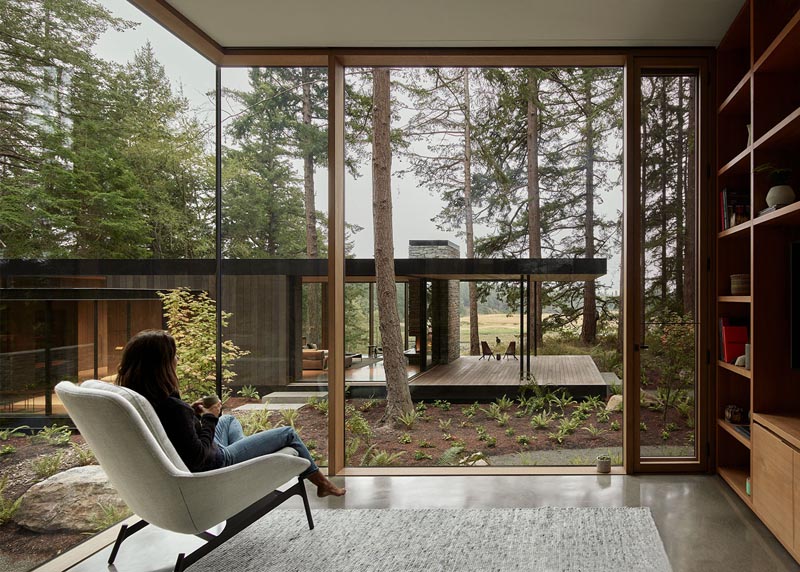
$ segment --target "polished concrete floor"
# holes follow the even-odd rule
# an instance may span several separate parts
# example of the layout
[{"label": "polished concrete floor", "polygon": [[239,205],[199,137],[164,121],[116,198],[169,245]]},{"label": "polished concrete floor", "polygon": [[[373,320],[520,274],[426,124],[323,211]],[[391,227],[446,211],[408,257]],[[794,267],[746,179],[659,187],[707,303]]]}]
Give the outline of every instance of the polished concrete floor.
[{"label": "polished concrete floor", "polygon": [[[335,480],[349,489],[345,498],[313,499],[313,509],[360,508],[451,508],[569,506],[615,506],[650,507],[674,572],[747,572],[794,571],[800,568],[756,517],[727,487],[718,477],[702,475],[616,476],[496,476],[436,477],[351,477]],[[170,571],[178,551],[190,551],[201,542],[193,537],[177,535],[149,527],[126,540],[113,568],[106,565],[109,547],[70,569],[74,572],[105,571]],[[299,499],[293,499],[286,504],[296,509],[302,507]]]}]

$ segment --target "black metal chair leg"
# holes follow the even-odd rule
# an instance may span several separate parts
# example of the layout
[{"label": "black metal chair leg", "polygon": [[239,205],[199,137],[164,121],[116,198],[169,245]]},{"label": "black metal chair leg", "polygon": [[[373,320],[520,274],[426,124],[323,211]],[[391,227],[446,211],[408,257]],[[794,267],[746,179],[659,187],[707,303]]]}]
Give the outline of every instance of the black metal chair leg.
[{"label": "black metal chair leg", "polygon": [[113,564],[123,541],[127,538],[148,525],[147,521],[141,520],[131,525],[122,525],[109,557],[108,564]]},{"label": "black metal chair leg", "polygon": [[307,493],[303,479],[299,479],[300,489],[300,495],[303,501],[304,507],[310,530],[314,530],[314,524],[310,509],[309,501],[307,495]]},{"label": "black metal chair leg", "polygon": [[176,563],[174,568],[174,572],[183,572],[184,568],[184,561],[185,555],[184,553],[180,553],[177,558]]},{"label": "black metal chair leg", "polygon": [[128,526],[123,524],[120,529],[119,533],[115,542],[108,560],[108,564],[113,564],[122,543],[126,537],[126,533]]}]

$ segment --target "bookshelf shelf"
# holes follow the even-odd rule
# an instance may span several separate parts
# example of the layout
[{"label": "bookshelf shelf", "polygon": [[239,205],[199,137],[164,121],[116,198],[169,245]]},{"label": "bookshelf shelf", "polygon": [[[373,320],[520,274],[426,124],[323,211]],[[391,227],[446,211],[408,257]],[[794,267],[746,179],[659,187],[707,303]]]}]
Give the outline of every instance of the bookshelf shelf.
[{"label": "bookshelf shelf", "polygon": [[749,71],[736,86],[730,94],[726,98],[719,107],[719,114],[725,113],[738,115],[749,114],[749,83],[751,79],[751,74]]},{"label": "bookshelf shelf", "polygon": [[746,230],[748,234],[752,224],[752,221],[747,221],[747,222],[739,224],[731,228],[725,230],[718,233],[718,238],[722,238],[739,234],[745,234]]},{"label": "bookshelf shelf", "polygon": [[725,295],[718,297],[718,302],[723,303],[751,303],[751,296],[743,296]]},{"label": "bookshelf shelf", "polygon": [[800,224],[800,202],[796,202],[779,209],[771,213],[758,217],[753,221],[753,225],[759,226],[763,225],[768,226],[794,226]]},{"label": "bookshelf shelf", "polygon": [[733,365],[721,360],[718,361],[718,366],[722,368],[737,374],[743,377],[750,379],[752,378],[752,372],[742,367]]},{"label": "bookshelf shelf", "polygon": [[750,440],[747,438],[738,431],[736,430],[736,426],[728,422],[723,419],[717,419],[717,423],[720,428],[729,434],[748,449],[751,449]]},{"label": "bookshelf shelf", "polygon": [[751,146],[748,146],[731,160],[720,168],[718,175],[720,176],[731,173],[736,174],[742,174],[748,172],[750,167],[749,160],[745,161],[750,157]]},{"label": "bookshelf shelf", "polygon": [[733,490],[748,506],[752,507],[752,499],[746,493],[746,480],[749,475],[749,467],[719,467],[718,471],[720,475],[729,485]]}]

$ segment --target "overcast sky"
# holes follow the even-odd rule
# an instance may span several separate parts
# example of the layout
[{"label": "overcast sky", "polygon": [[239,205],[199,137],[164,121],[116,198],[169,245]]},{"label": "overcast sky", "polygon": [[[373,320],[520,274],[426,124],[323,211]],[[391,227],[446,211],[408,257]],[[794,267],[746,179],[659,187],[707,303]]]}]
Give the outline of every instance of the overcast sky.
[{"label": "overcast sky", "polygon": [[[174,87],[180,87],[196,112],[206,121],[213,121],[214,113],[213,98],[208,95],[215,87],[214,66],[162,27],[155,23],[125,0],[99,0],[116,16],[140,23],[135,29],[122,32],[109,31],[101,37],[95,48],[96,53],[102,58],[123,63],[131,60],[135,52],[149,40]],[[408,241],[416,239],[446,239],[460,245],[462,256],[466,254],[463,239],[454,233],[438,230],[431,220],[443,207],[442,200],[419,187],[413,175],[407,175],[402,178],[393,177],[393,222],[395,257],[400,258],[408,257]],[[345,210],[347,222],[359,225],[364,229],[356,236],[354,253],[357,257],[372,258],[373,248],[371,187],[371,169],[368,161],[360,169],[362,176],[355,180],[348,176],[346,180]],[[246,69],[226,69],[222,73],[224,88],[247,89]],[[319,170],[315,177],[318,209],[327,213],[327,170]],[[619,257],[615,256],[608,261],[608,275],[599,281],[615,290],[619,282]],[[621,208],[621,192],[605,204],[598,207],[598,211],[611,215]],[[223,118],[237,110],[226,102],[223,106]],[[392,163],[395,171],[405,167],[396,157]],[[489,229],[476,225],[476,235],[487,234]]]}]

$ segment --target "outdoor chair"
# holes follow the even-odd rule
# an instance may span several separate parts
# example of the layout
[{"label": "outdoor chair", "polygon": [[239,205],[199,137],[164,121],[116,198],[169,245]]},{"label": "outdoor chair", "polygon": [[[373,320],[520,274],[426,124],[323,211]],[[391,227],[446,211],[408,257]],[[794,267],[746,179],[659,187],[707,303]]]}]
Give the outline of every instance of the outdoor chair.
[{"label": "outdoor chair", "polygon": [[494,357],[494,353],[486,341],[481,341],[481,348],[482,354],[479,360],[486,358],[488,356],[489,359],[492,359]]},{"label": "outdoor chair", "polygon": [[504,354],[505,357],[508,358],[508,356],[512,356],[515,360],[519,359],[516,356],[516,341],[511,341],[508,346]]},{"label": "outdoor chair", "polygon": [[[129,389],[90,379],[79,386],[65,380],[54,388],[73,421],[122,499],[141,520],[129,526],[123,524],[108,561],[112,565],[123,541],[149,523],[170,531],[196,535],[207,542],[190,554],[179,553],[174,570],[180,572],[294,495],[302,497],[309,528],[314,527],[303,479],[281,492],[276,488],[295,478],[308,468],[309,463],[290,448],[224,468],[198,473],[190,473],[169,440],[153,408],[145,398]],[[224,527],[220,533],[210,533],[211,529],[222,523]]]}]

